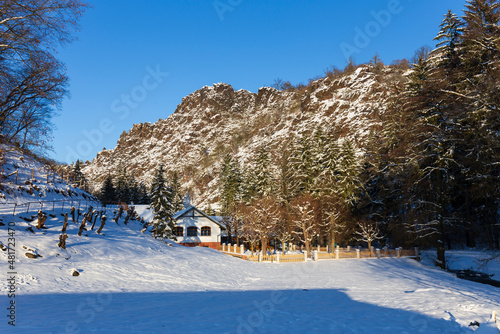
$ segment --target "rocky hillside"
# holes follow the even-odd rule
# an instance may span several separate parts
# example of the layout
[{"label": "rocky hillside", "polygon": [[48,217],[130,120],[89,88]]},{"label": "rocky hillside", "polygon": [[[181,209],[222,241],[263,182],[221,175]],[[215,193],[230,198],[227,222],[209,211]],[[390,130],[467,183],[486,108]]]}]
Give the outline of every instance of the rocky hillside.
[{"label": "rocky hillside", "polygon": [[172,115],[153,124],[149,123],[136,124],[127,132],[123,133],[114,149],[98,152],[97,157],[82,168],[87,178],[98,189],[108,172],[114,173],[124,167],[138,179],[149,184],[158,165],[163,162],[167,171],[177,170],[182,177],[183,184],[194,196],[195,204],[203,206],[217,202],[216,178],[220,162],[225,153],[231,152],[243,162],[251,160],[254,153],[264,144],[274,151],[289,135],[312,131],[319,126],[336,130],[340,141],[345,136],[351,137],[361,149],[371,130],[380,126],[380,116],[386,111],[393,84],[405,80],[402,70],[387,66],[378,70],[368,65],[363,65],[348,74],[333,75],[311,82],[306,88],[283,91],[264,86],[256,93],[243,90],[234,91],[230,85],[221,83],[205,87],[183,98]]}]

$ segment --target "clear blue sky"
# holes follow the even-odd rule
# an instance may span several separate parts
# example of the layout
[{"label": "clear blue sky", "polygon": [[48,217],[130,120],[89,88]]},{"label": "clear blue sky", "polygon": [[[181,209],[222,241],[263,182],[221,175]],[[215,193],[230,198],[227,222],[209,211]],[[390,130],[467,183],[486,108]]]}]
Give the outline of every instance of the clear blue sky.
[{"label": "clear blue sky", "polygon": [[121,133],[130,129],[134,123],[151,122],[168,117],[185,96],[204,86],[219,82],[229,83],[236,89],[246,89],[253,92],[279,78],[296,83],[307,83],[309,79],[323,74],[324,69],[332,65],[344,68],[347,56],[352,53],[357,63],[366,62],[377,52],[386,64],[396,59],[410,58],[416,49],[424,45],[434,47],[433,39],[439,30],[439,25],[448,9],[461,16],[466,0],[352,0],[153,0],[122,0],[118,1],[95,1],[82,19],[78,40],[61,50],[58,56],[66,64],[69,77],[71,97],[64,101],[59,115],[54,121],[56,127],[53,144],[55,151],[51,156],[59,161],[91,160],[103,147],[114,148]]}]

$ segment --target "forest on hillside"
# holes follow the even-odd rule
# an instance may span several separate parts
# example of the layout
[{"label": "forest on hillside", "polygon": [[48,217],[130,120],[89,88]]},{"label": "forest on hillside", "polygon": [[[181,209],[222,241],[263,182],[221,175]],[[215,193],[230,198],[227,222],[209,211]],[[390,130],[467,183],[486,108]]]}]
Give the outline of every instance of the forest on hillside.
[{"label": "forest on hillside", "polygon": [[[230,235],[266,246],[270,239],[276,239],[283,244],[293,240],[302,242],[308,250],[312,244],[345,244],[357,241],[377,241],[383,245],[436,247],[438,254],[438,265],[445,267],[445,248],[482,246],[499,249],[499,239],[500,113],[500,53],[499,2],[492,0],[472,0],[467,2],[463,18],[449,11],[440,25],[435,49],[421,48],[412,59],[407,82],[394,84],[390,108],[384,115],[380,129],[371,133],[367,149],[360,151],[349,138],[340,139],[338,130],[326,127],[313,129],[283,143],[280,149],[272,151],[262,146],[255,160],[243,166],[230,153],[224,157],[219,180],[221,215],[229,217],[226,222]],[[375,56],[370,66],[384,66]]]}]

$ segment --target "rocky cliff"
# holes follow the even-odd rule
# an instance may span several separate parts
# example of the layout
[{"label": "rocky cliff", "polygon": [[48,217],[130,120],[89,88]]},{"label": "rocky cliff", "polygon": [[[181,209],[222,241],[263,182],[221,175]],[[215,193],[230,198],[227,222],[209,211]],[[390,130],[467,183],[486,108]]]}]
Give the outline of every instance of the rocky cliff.
[{"label": "rocky cliff", "polygon": [[230,85],[220,83],[205,87],[183,98],[173,114],[152,124],[148,123],[135,124],[129,131],[123,133],[114,149],[99,152],[96,157],[82,169],[93,186],[98,188],[108,173],[113,174],[124,167],[139,180],[149,184],[159,164],[163,163],[167,171],[178,171],[182,178],[183,186],[192,192],[197,205],[206,205],[217,201],[216,179],[221,160],[225,153],[231,152],[242,162],[251,161],[255,151],[263,145],[267,145],[273,151],[290,135],[314,130],[319,126],[336,130],[340,141],[345,135],[351,137],[361,149],[371,130],[379,129],[381,115],[387,110],[388,102],[393,94],[391,88],[394,84],[406,80],[401,70],[387,66],[378,70],[368,65],[363,65],[348,74],[333,75],[311,82],[306,88],[282,91],[265,86],[255,93],[244,90],[234,91]]}]

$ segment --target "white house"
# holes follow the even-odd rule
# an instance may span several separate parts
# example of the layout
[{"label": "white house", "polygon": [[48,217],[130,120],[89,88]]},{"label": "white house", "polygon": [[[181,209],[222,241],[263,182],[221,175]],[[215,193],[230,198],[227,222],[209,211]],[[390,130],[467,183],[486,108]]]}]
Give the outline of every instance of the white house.
[{"label": "white house", "polygon": [[190,206],[176,213],[173,217],[175,221],[175,226],[174,233],[179,244],[192,247],[197,246],[202,246],[216,249],[220,243],[221,238],[224,228],[215,218],[207,215],[205,213],[193,206]]}]

